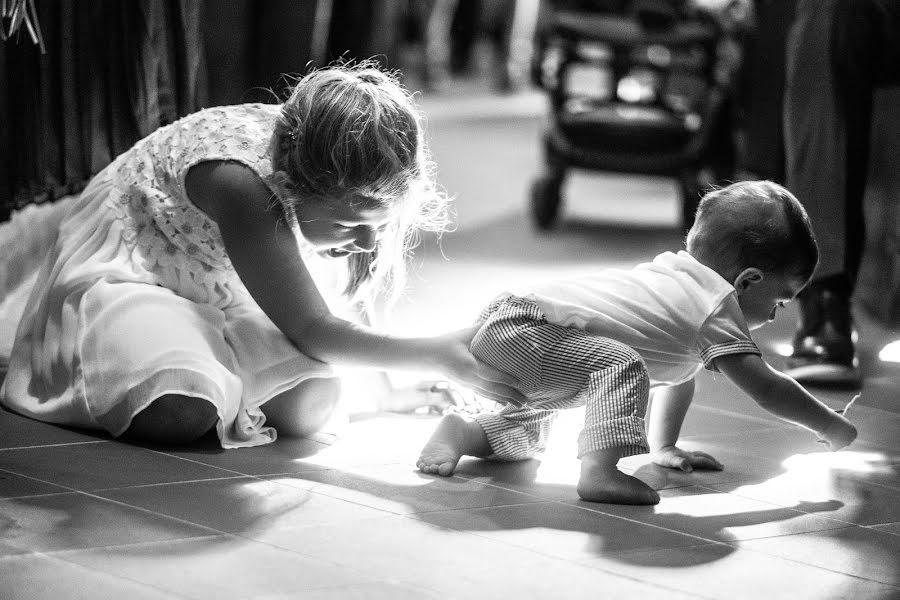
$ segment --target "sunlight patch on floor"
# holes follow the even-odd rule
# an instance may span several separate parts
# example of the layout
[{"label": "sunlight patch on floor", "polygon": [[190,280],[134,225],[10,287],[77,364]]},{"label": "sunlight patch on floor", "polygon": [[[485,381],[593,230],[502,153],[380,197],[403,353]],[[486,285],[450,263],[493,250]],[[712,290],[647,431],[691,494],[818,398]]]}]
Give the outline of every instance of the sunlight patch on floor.
[{"label": "sunlight patch on floor", "polygon": [[900,339],[895,341],[891,342],[884,346],[879,353],[879,359],[884,362],[889,362],[900,363]]},{"label": "sunlight patch on floor", "polygon": [[891,470],[890,458],[880,452],[844,451],[837,452],[817,452],[791,455],[781,463],[786,471],[762,483],[741,486],[733,490],[734,494],[755,498],[759,498],[785,506],[813,509],[807,504],[833,502],[839,499],[845,500],[853,495],[854,482],[846,478],[851,475],[889,474]]}]

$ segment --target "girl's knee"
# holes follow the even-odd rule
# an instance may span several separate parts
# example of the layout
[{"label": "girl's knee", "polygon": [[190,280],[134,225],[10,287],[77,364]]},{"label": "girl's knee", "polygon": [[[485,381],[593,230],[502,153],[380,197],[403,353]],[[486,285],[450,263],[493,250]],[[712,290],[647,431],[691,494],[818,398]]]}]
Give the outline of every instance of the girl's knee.
[{"label": "girl's knee", "polygon": [[306,437],[321,430],[334,413],[341,395],[340,381],[335,378],[313,378],[304,381],[292,388],[276,396],[261,406],[268,425],[273,425],[280,435],[294,437]]},{"label": "girl's knee", "polygon": [[215,425],[218,419],[216,407],[205,399],[175,394],[167,394],[156,399],[143,410],[134,416],[129,427],[123,435],[124,438],[139,441],[168,444],[186,444],[195,441],[211,430]]}]

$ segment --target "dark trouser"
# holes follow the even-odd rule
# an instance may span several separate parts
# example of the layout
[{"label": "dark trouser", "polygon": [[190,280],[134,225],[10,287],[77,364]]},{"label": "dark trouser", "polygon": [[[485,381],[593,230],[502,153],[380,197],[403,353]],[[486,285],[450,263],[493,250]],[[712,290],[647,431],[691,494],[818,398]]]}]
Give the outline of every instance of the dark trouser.
[{"label": "dark trouser", "polygon": [[808,211],[818,238],[821,256],[816,278],[837,280],[841,285],[853,287],[865,242],[863,203],[868,172],[873,93],[876,88],[900,85],[900,0],[799,0],[787,46],[787,65],[784,112],[787,187],[799,198]]}]

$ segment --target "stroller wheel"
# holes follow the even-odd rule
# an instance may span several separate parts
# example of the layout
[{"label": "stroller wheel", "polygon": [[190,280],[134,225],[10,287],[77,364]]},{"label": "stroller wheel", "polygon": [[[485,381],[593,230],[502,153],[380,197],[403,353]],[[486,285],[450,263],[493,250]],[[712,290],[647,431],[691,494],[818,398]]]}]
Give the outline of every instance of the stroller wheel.
[{"label": "stroller wheel", "polygon": [[530,191],[530,204],[531,212],[535,222],[539,229],[546,230],[552,228],[557,220],[561,203],[561,193],[562,179],[554,177],[541,176],[533,181]]}]

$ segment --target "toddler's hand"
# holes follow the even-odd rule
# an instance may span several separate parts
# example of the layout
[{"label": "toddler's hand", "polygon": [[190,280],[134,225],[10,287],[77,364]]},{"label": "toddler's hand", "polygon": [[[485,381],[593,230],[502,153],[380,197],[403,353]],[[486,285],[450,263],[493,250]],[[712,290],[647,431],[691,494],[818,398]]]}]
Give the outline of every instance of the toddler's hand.
[{"label": "toddler's hand", "polygon": [[857,436],[857,431],[856,427],[841,415],[836,413],[834,421],[827,429],[820,433],[820,442],[824,443],[832,451],[837,451],[847,446],[854,441]]},{"label": "toddler's hand", "polygon": [[666,446],[653,453],[652,459],[655,464],[662,466],[681,470],[685,472],[691,472],[695,469],[721,470],[725,467],[719,461],[707,453],[699,451],[685,451],[673,445],[671,446]]}]

